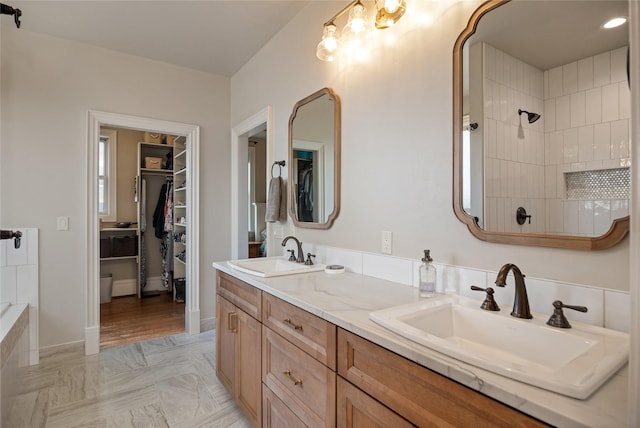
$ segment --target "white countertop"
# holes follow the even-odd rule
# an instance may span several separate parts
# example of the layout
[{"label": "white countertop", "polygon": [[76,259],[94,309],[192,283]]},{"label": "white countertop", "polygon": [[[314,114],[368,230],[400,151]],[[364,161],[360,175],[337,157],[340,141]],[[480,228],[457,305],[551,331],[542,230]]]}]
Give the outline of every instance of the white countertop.
[{"label": "white countertop", "polygon": [[575,399],[509,379],[462,362],[408,340],[391,332],[369,320],[370,312],[416,301],[420,298],[416,288],[354,273],[330,274],[319,272],[269,278],[261,278],[242,273],[232,268],[225,262],[215,262],[213,267],[233,276],[360,336],[477,391],[552,425],[564,427],[625,427],[627,418],[628,366],[624,367],[586,400]]}]

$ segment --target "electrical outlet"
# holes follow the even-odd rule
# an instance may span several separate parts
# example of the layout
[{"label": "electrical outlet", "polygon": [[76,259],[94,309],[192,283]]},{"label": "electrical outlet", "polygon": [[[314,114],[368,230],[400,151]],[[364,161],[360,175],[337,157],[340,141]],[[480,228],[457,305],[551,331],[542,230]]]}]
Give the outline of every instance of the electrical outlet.
[{"label": "electrical outlet", "polygon": [[392,232],[390,231],[382,231],[382,244],[381,249],[382,253],[387,254],[391,254],[392,252]]},{"label": "electrical outlet", "polygon": [[60,216],[62,217],[57,217],[57,230],[60,231],[68,231],[69,229],[69,217],[65,216]]}]

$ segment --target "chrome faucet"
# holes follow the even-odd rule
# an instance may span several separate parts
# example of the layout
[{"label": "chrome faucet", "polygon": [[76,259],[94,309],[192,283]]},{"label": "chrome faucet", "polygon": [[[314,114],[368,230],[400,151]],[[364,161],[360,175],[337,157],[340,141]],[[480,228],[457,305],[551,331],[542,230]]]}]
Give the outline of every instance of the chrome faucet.
[{"label": "chrome faucet", "polygon": [[515,264],[507,263],[499,270],[495,283],[498,286],[502,287],[506,286],[506,278],[509,272],[513,271],[516,289],[515,292],[513,309],[510,316],[527,319],[531,319],[532,317],[529,306],[528,298],[526,290],[524,278],[525,276]]},{"label": "chrome faucet", "polygon": [[281,246],[282,244],[283,248],[289,240],[292,239],[296,242],[297,246],[297,253],[296,262],[299,263],[304,263],[305,261],[302,246],[302,242],[299,241],[296,237],[292,236],[288,236],[283,239]]}]

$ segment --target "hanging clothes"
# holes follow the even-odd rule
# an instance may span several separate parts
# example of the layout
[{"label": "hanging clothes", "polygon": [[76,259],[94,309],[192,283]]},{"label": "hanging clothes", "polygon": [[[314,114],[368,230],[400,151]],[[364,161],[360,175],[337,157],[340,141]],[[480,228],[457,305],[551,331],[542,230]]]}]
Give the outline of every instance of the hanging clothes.
[{"label": "hanging clothes", "polygon": [[157,238],[162,240],[160,247],[160,251],[162,260],[162,281],[163,287],[170,291],[172,290],[172,283],[174,266],[173,261],[173,179],[168,179],[162,186],[154,213],[153,219],[154,233]]},{"label": "hanging clothes", "polygon": [[299,190],[299,220],[306,222],[313,222],[314,195],[313,194],[313,178],[312,167],[310,167],[301,173],[302,178]]}]

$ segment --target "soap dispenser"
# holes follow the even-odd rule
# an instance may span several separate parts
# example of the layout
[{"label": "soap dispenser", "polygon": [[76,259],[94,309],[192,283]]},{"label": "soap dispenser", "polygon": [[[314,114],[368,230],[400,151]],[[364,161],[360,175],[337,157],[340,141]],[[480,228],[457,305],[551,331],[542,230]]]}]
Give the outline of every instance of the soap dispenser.
[{"label": "soap dispenser", "polygon": [[430,250],[426,249],[428,250],[424,250],[424,256],[422,259],[422,263],[419,270],[419,291],[420,297],[430,297],[436,291],[437,273],[435,268],[432,263],[433,260],[430,255]]}]

